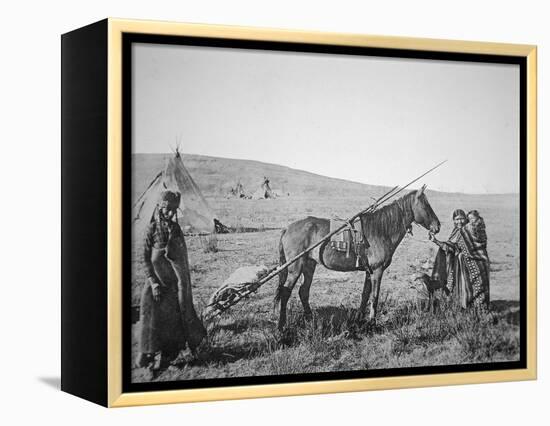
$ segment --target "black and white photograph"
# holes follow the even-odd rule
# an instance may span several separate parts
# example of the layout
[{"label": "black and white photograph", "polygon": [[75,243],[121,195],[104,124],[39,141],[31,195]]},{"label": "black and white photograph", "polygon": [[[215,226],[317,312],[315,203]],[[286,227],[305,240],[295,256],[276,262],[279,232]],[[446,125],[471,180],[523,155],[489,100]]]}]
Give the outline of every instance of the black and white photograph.
[{"label": "black and white photograph", "polygon": [[398,373],[472,371],[517,367],[522,358],[522,289],[526,285],[522,268],[521,123],[521,68],[511,60],[400,56],[386,52],[346,53],[288,50],[132,41],[131,46],[130,150],[131,154],[131,272],[123,303],[130,307],[128,364],[131,384],[177,382],[182,389],[190,382],[207,384],[220,379],[263,378],[267,380],[382,376]]},{"label": "black and white photograph", "polygon": [[378,2],[347,0],[336,2],[231,0],[45,2],[31,0],[4,4],[2,77],[4,218],[2,337],[3,391],[0,424],[39,424],[50,418],[58,425],[169,425],[175,422],[220,426],[337,425],[343,421],[438,426],[545,424],[550,383],[550,339],[545,339],[550,313],[549,211],[550,149],[545,140],[549,110],[550,28],[544,2],[463,1],[458,4],[433,0]]}]

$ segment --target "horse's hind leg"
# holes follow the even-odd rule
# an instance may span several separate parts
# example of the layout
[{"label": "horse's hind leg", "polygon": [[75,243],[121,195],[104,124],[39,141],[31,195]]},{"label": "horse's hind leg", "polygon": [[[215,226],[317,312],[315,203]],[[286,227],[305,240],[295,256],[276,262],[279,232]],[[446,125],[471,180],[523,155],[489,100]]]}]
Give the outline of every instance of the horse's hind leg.
[{"label": "horse's hind leg", "polygon": [[293,289],[301,274],[303,269],[303,261],[298,261],[293,265],[288,268],[288,276],[286,281],[283,285],[279,287],[278,292],[278,297],[280,300],[280,313],[278,327],[279,331],[283,331],[286,323],[287,304]]},{"label": "horse's hind leg", "polygon": [[434,293],[433,291],[429,291],[428,300],[427,305],[425,311],[428,312],[433,313],[434,311]]},{"label": "horse's hind leg", "polygon": [[304,263],[303,272],[304,280],[302,284],[299,289],[299,296],[304,309],[304,315],[306,319],[310,320],[312,317],[312,313],[311,308],[309,302],[309,298],[310,288],[315,270],[316,266],[316,260],[309,258],[307,258]]}]

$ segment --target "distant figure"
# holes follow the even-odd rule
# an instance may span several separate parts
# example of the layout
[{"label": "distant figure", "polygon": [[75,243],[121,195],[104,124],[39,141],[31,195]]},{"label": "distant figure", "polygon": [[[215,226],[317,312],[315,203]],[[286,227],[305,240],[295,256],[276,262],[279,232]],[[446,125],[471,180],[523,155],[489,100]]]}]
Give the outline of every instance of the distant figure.
[{"label": "distant figure", "polygon": [[454,211],[452,216],[455,226],[447,241],[439,241],[430,233],[430,239],[439,246],[432,273],[432,279],[441,283],[445,283],[453,298],[463,308],[475,307],[483,310],[489,307],[490,294],[489,287],[489,259],[487,253],[487,239],[484,222],[477,211],[470,212],[470,218],[474,222],[470,224],[464,210],[459,209]]}]

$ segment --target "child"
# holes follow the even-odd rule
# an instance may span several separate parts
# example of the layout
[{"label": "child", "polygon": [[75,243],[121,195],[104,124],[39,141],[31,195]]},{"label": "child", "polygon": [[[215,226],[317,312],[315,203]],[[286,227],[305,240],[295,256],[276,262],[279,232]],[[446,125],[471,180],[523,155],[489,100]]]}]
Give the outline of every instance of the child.
[{"label": "child", "polygon": [[477,248],[486,247],[487,241],[487,237],[485,223],[483,219],[479,214],[478,210],[472,210],[468,213],[468,217],[469,223],[465,226],[472,236],[476,244]]}]

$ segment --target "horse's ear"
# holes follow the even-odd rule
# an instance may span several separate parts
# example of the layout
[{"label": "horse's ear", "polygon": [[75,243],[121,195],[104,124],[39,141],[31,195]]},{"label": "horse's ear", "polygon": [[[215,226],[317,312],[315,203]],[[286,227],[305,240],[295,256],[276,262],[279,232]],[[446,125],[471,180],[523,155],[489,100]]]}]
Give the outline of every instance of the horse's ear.
[{"label": "horse's ear", "polygon": [[419,190],[417,190],[416,194],[416,198],[419,198],[424,192],[427,186],[425,183]]}]

